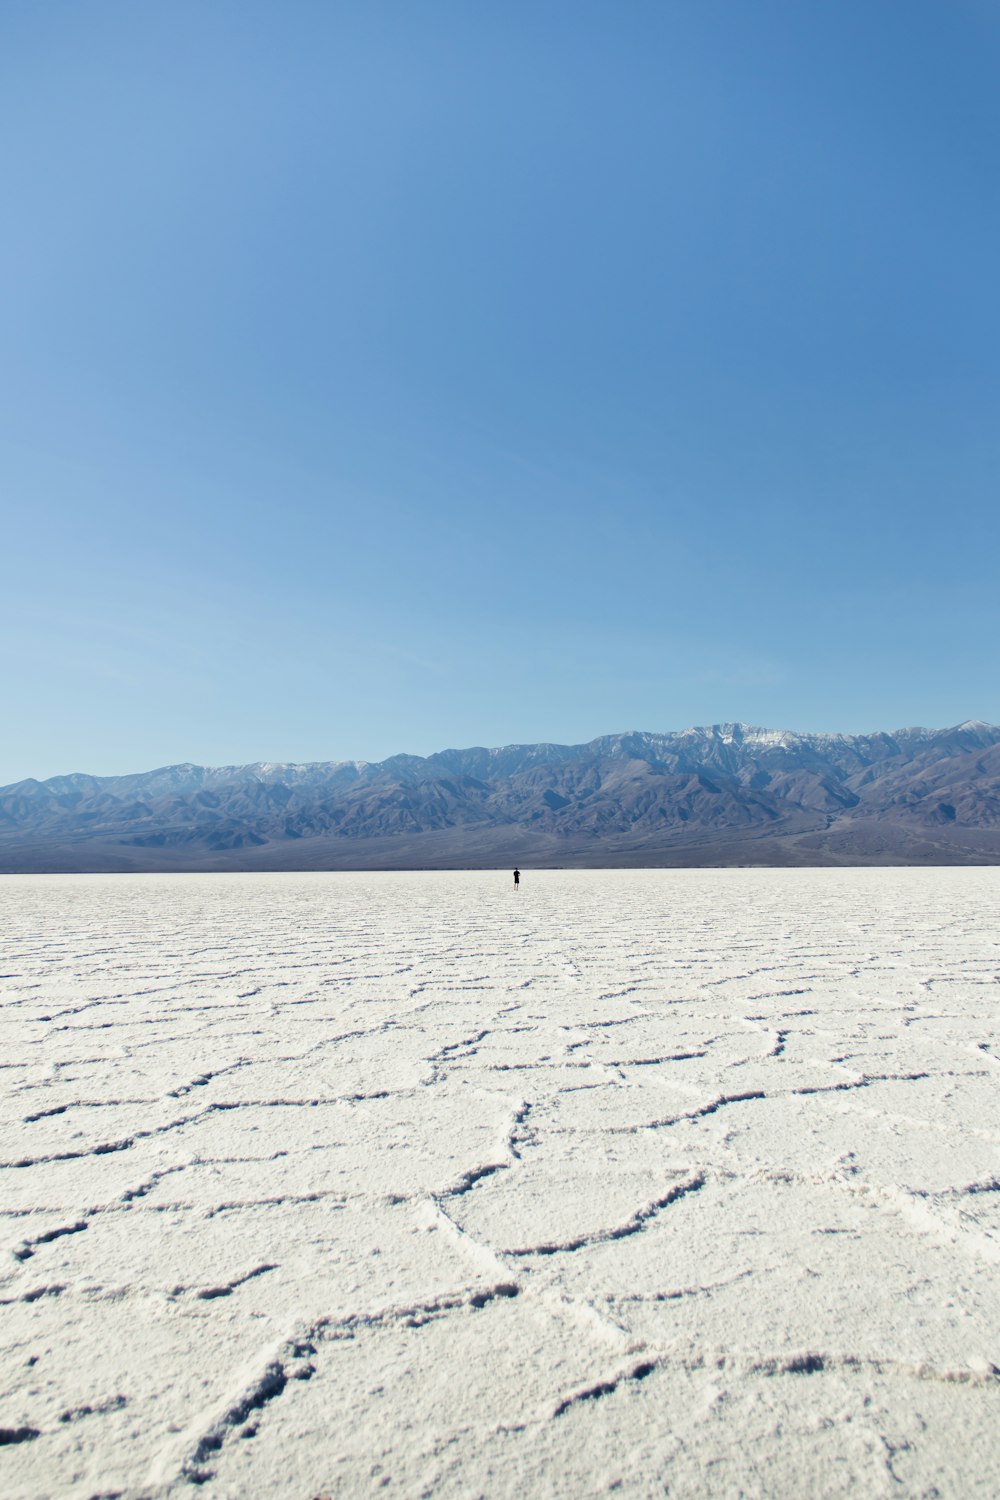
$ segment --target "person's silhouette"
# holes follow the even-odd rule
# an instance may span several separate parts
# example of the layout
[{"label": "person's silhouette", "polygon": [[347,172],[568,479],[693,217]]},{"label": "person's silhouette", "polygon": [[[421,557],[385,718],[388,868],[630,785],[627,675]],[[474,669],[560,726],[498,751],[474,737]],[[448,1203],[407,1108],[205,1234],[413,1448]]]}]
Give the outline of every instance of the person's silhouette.
[{"label": "person's silhouette", "polygon": [[520,873],[519,869],[515,868],[513,872],[513,878],[515,890],[519,889]]}]

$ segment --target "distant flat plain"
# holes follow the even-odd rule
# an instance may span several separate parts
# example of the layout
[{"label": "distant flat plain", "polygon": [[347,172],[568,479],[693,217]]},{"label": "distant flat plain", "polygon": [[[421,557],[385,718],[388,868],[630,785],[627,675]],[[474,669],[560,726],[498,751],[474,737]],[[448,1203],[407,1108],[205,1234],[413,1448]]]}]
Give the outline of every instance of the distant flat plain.
[{"label": "distant flat plain", "polygon": [[937,869],[526,871],[516,896],[508,872],[0,877],[2,1334],[0,1487],[7,1497],[212,1495],[229,1497],[404,1496],[994,1496],[1000,1459],[1000,868]]}]

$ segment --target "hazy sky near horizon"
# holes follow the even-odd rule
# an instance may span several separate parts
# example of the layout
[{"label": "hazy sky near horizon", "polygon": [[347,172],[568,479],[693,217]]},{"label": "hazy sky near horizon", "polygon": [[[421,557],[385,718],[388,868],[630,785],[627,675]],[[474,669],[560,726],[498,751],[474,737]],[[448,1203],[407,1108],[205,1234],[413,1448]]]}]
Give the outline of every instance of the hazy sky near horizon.
[{"label": "hazy sky near horizon", "polygon": [[1000,6],[991,0],[690,0],[328,3],[185,0],[149,4],[8,0],[0,14],[0,118],[4,221],[0,244],[0,474],[5,562],[0,600],[0,782],[73,770],[112,773],[167,763],[359,758],[738,719],[786,728],[855,730],[1000,718],[1000,504]]}]

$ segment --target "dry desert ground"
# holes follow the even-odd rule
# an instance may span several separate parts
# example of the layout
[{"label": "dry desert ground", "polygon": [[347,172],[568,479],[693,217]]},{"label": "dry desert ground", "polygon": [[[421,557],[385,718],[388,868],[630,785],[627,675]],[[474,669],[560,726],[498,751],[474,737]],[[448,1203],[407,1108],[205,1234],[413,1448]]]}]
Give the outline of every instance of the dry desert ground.
[{"label": "dry desert ground", "polygon": [[525,872],[516,896],[508,873],[0,877],[1,1492],[10,1500],[50,1497],[584,1497],[996,1497],[1000,1476],[1000,869]]}]

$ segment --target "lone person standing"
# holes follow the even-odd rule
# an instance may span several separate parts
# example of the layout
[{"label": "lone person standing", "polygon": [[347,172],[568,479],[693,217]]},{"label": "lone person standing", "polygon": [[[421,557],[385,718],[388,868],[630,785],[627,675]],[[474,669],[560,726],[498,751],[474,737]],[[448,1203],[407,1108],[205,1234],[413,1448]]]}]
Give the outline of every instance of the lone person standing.
[{"label": "lone person standing", "polygon": [[514,889],[518,891],[520,878],[520,871],[516,867],[513,872]]}]

